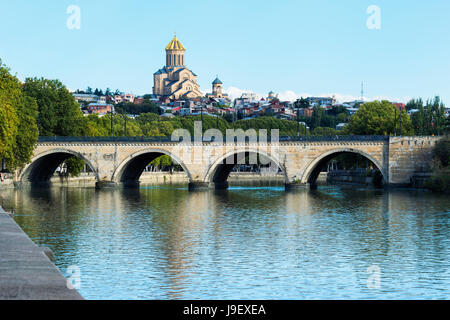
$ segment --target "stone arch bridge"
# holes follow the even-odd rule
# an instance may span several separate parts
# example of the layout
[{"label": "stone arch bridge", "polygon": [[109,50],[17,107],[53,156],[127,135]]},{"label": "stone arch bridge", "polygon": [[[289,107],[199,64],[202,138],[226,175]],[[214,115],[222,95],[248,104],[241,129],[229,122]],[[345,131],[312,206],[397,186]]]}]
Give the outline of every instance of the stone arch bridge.
[{"label": "stone arch bridge", "polygon": [[381,172],[386,185],[404,186],[409,185],[414,172],[421,171],[424,167],[429,166],[432,156],[432,149],[439,137],[399,137],[355,136],[349,137],[338,136],[334,137],[297,137],[276,143],[236,142],[228,144],[221,142],[205,142],[185,143],[138,138],[96,138],[44,137],[39,140],[30,163],[15,174],[15,185],[48,183],[56,169],[64,160],[73,155],[83,159],[91,168],[95,176],[97,187],[126,186],[138,186],[140,176],[147,165],[155,158],[164,154],[168,155],[181,165],[189,180],[190,189],[214,187],[223,188],[227,186],[227,178],[233,167],[240,158],[256,155],[263,156],[281,169],[287,187],[303,186],[314,183],[323,165],[335,156],[345,153],[354,153],[362,155],[371,161]]}]

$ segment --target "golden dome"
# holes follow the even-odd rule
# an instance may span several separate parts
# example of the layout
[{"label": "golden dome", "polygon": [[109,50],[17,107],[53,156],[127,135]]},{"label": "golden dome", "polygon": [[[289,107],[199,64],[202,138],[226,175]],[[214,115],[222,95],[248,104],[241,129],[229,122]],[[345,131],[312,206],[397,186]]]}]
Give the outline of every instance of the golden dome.
[{"label": "golden dome", "polygon": [[166,47],[165,50],[185,50],[184,46],[181,43],[177,38],[176,35],[174,37]]}]

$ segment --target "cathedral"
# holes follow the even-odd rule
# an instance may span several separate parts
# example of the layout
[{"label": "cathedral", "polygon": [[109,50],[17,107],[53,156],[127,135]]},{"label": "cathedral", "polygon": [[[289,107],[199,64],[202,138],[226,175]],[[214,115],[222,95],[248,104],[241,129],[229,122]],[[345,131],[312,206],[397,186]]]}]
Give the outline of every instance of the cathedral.
[{"label": "cathedral", "polygon": [[153,95],[160,96],[171,99],[190,98],[200,97],[203,95],[197,82],[197,75],[187,68],[185,64],[185,48],[177,38],[176,35],[174,37],[166,47],[166,65],[155,73],[154,74],[154,80]]}]

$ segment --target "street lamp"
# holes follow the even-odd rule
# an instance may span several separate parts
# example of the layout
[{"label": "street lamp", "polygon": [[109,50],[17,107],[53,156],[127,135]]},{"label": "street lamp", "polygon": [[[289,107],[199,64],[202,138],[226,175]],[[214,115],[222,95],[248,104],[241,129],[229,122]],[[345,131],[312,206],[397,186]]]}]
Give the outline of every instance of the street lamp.
[{"label": "street lamp", "polygon": [[113,136],[113,111],[114,113],[113,109],[111,109],[110,114],[111,114],[110,129],[111,130],[110,133],[111,139]]},{"label": "street lamp", "polygon": [[202,136],[203,134],[203,103],[201,106],[201,117],[202,131]]},{"label": "street lamp", "polygon": [[397,116],[396,117],[397,113],[397,109],[395,106],[394,113],[394,136],[398,135],[397,134],[397,118],[396,120]]},{"label": "street lamp", "polygon": [[122,115],[124,119],[124,135],[126,138],[127,134],[127,125],[126,127],[127,123],[127,117],[125,113],[125,110],[122,114]]},{"label": "street lamp", "polygon": [[399,127],[400,125],[400,136],[402,136],[402,110],[400,110]]}]

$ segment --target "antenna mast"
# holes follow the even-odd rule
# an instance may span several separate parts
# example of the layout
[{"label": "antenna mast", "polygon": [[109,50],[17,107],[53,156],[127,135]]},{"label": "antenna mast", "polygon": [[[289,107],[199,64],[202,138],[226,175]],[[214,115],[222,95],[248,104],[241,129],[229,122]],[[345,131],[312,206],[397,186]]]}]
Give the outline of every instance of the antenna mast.
[{"label": "antenna mast", "polygon": [[361,82],[361,101],[364,101],[364,91],[363,82]]}]

